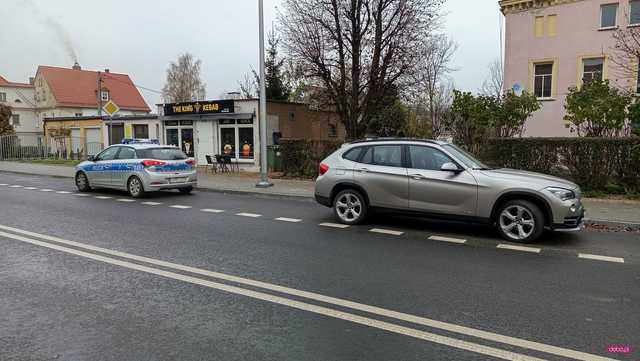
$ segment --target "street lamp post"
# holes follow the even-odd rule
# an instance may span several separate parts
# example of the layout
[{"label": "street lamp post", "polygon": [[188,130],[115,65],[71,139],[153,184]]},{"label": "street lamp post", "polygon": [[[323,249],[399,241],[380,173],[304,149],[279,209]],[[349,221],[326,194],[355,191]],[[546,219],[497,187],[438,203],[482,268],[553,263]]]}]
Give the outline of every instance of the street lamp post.
[{"label": "street lamp post", "polygon": [[260,70],[259,118],[260,138],[260,173],[261,179],[256,185],[256,187],[265,188],[272,186],[268,179],[267,148],[267,125],[266,96],[265,73],[265,56],[264,33],[264,19],[263,0],[258,0],[259,12],[259,40],[260,62],[259,66]]}]

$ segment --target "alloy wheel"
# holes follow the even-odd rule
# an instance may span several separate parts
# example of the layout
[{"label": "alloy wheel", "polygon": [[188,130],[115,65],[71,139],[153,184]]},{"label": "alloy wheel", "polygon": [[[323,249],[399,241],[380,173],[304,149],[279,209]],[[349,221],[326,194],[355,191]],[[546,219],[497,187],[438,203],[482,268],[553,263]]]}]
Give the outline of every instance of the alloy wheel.
[{"label": "alloy wheel", "polygon": [[506,208],[501,212],[499,219],[499,225],[504,233],[508,237],[514,240],[522,240],[527,238],[533,234],[535,230],[535,220],[531,211],[524,207],[519,205],[514,205]]},{"label": "alloy wheel", "polygon": [[359,197],[353,193],[348,192],[341,195],[336,202],[336,211],[340,219],[345,222],[350,223],[356,222],[360,217],[363,210],[362,203]]}]

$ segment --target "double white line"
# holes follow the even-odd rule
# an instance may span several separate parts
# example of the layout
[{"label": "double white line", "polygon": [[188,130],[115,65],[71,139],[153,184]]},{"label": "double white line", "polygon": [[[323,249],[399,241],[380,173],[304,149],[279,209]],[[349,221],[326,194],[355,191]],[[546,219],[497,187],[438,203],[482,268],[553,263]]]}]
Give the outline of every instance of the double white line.
[{"label": "double white line", "polygon": [[[579,360],[614,360],[609,358],[522,339],[443,322],[355,302],[249,279],[135,255],[94,246],[6,226],[0,225],[0,236],[19,241],[118,266],[227,292],[286,306],[391,332],[451,347],[506,360],[542,360],[531,356],[420,330],[380,320],[288,298],[282,296],[293,296],[368,313],[462,335],[568,358]],[[221,283],[147,266],[153,265],[270,291],[277,292],[284,295],[279,296]],[[96,252],[121,258],[117,259],[86,251]],[[148,265],[130,262],[122,259],[145,263]],[[71,246],[82,250],[66,247],[61,245]]]}]

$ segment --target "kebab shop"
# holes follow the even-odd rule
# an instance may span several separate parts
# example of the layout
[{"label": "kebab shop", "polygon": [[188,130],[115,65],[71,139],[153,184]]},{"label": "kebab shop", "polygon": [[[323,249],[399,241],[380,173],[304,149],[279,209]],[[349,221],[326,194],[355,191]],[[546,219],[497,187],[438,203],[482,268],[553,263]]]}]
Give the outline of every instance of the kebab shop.
[{"label": "kebab shop", "polygon": [[179,146],[188,155],[196,158],[199,164],[206,165],[206,155],[211,156],[214,160],[216,155],[231,157],[233,163],[238,163],[240,169],[251,171],[259,169],[259,143],[258,100],[219,100],[164,104],[159,105],[163,127],[164,144]]}]

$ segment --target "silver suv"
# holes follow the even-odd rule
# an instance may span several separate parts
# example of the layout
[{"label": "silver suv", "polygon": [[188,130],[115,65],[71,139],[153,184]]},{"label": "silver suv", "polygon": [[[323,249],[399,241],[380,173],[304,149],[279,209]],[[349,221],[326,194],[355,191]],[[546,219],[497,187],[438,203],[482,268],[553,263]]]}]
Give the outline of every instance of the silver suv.
[{"label": "silver suv", "polygon": [[450,143],[427,140],[399,139],[369,139],[346,144],[321,162],[315,189],[315,199],[321,204],[333,208],[336,218],[342,223],[351,225],[362,223],[371,210],[389,210],[413,213],[434,217],[485,223],[495,225],[501,236],[508,241],[524,243],[533,242],[543,233],[544,229],[574,231],[583,229],[584,209],[582,205],[580,188],[572,182],[556,177],[525,171],[506,169],[490,169],[477,160],[473,156]]}]

